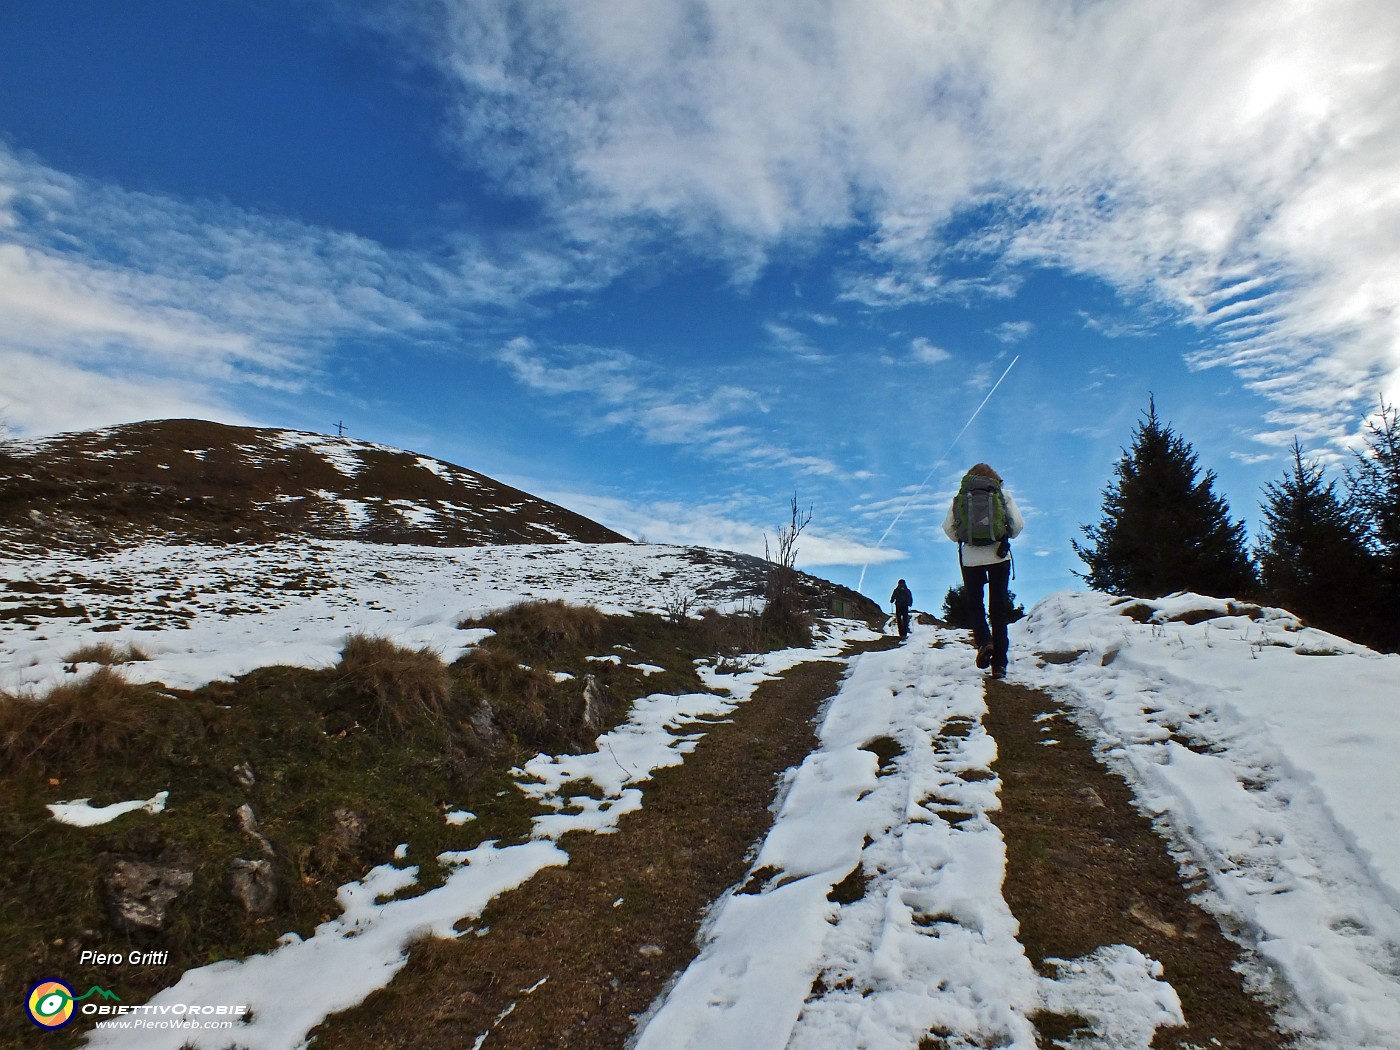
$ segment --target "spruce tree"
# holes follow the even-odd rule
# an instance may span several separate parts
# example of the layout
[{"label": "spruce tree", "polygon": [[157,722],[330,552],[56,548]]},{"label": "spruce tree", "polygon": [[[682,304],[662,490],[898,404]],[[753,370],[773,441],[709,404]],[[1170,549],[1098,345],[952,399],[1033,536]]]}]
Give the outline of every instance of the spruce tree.
[{"label": "spruce tree", "polygon": [[[966,591],[963,584],[957,584],[946,591],[942,609],[942,619],[948,626],[956,628],[968,628],[972,626],[967,603]],[[1008,623],[1014,623],[1028,615],[1023,605],[1017,605],[1015,593],[1008,590],[1008,601],[1010,608]]]},{"label": "spruce tree", "polygon": [[1378,415],[1368,422],[1367,447],[1357,455],[1356,472],[1350,479],[1355,498],[1365,511],[1370,539],[1378,555],[1378,582],[1379,596],[1372,612],[1376,621],[1377,643],[1394,651],[1400,644],[1400,406],[1388,405],[1382,398]]},{"label": "spruce tree", "polygon": [[949,588],[945,595],[942,608],[942,618],[947,625],[954,628],[967,628],[971,627],[969,614],[967,614],[965,588],[959,584]]},{"label": "spruce tree", "polygon": [[1378,641],[1373,614],[1378,588],[1377,560],[1368,545],[1366,516],[1362,507],[1338,492],[1336,481],[1324,481],[1324,469],[1316,461],[1304,462],[1302,449],[1295,438],[1292,463],[1280,481],[1267,486],[1263,506],[1265,529],[1255,552],[1267,600],[1288,609],[1318,627],[1366,643]]},{"label": "spruce tree", "polygon": [[1135,431],[1132,444],[1115,467],[1115,478],[1104,491],[1103,518],[1095,525],[1081,526],[1089,544],[1071,544],[1089,571],[1078,574],[1094,588],[1116,594],[1151,598],[1183,590],[1221,597],[1238,596],[1252,592],[1256,585],[1254,569],[1246,552],[1243,523],[1230,521],[1228,503],[1214,492],[1216,476],[1211,470],[1199,477],[1198,458],[1191,446],[1156,416],[1155,399],[1150,399],[1147,414]]}]

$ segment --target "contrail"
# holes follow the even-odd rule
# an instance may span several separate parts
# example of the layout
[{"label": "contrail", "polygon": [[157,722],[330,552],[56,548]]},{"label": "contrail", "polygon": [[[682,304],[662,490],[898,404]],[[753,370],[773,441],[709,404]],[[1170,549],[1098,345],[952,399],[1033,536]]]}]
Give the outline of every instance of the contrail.
[{"label": "contrail", "polygon": [[[966,422],[943,455],[935,462],[917,488],[898,512],[877,542],[876,550],[881,548],[885,540],[906,511],[922,491],[933,474],[946,460],[970,426],[1020,358],[1018,354],[1008,366]],[[863,583],[869,562],[863,566],[856,590],[863,594]]]}]

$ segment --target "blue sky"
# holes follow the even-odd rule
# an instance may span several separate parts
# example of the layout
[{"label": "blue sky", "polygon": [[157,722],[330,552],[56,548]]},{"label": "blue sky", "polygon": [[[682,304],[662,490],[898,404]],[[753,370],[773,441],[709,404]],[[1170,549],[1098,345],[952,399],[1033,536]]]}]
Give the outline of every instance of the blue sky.
[{"label": "blue sky", "polygon": [[1281,475],[1292,439],[1341,463],[1379,397],[1400,401],[1400,11],[1387,0],[1145,0],[1135,3],[1016,0],[981,5],[915,0],[737,3],[726,0],[438,0],[243,2],[12,0],[0,7],[0,417],[16,437],[175,415],[348,434],[441,456],[554,499],[638,538],[763,550],[795,496],[813,511],[799,563],[883,599],[902,575],[929,609],[956,578],[953,550],[936,528],[958,475],[979,459],[999,468],[1027,515],[1013,589],[1027,601],[1076,583],[1070,539],[1098,515],[1101,492],[1151,393],[1252,530],[1263,485]]}]

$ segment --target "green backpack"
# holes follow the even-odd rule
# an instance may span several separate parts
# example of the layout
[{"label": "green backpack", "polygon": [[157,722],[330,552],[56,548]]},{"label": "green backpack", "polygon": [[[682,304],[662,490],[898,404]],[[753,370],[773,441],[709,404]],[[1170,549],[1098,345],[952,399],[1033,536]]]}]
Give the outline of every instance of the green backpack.
[{"label": "green backpack", "polygon": [[1009,537],[1006,505],[999,482],[990,478],[969,474],[964,477],[953,507],[955,529],[959,543],[977,546],[989,546]]}]

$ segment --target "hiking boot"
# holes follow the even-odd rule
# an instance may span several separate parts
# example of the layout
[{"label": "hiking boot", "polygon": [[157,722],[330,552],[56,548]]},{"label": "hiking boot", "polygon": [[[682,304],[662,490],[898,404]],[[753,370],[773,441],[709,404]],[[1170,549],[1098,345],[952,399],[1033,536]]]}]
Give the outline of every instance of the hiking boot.
[{"label": "hiking boot", "polygon": [[996,666],[992,668],[991,675],[992,679],[1005,679],[1007,672],[1007,668],[1004,666]]},{"label": "hiking boot", "polygon": [[977,652],[976,661],[977,668],[981,669],[985,669],[991,665],[993,657],[993,647],[989,643],[980,647]]}]

